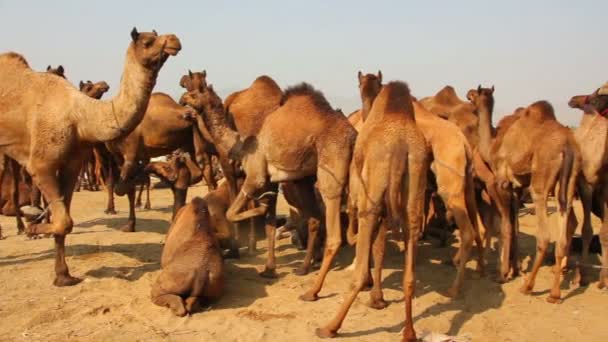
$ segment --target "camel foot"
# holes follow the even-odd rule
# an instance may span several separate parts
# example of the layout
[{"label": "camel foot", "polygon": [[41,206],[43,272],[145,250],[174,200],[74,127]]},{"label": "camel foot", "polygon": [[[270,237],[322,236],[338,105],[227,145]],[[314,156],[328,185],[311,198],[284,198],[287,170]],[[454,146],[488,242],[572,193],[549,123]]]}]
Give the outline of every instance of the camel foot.
[{"label": "camel foot", "polygon": [[549,295],[546,299],[547,302],[553,304],[561,304],[562,302],[562,300],[560,296]]},{"label": "camel foot", "polygon": [[522,294],[527,295],[531,295],[533,289],[533,285],[524,284],[519,290]]},{"label": "camel foot", "polygon": [[127,223],[127,224],[121,227],[120,230],[123,232],[135,232],[135,230],[134,223]]},{"label": "camel foot", "polygon": [[223,258],[226,259],[240,259],[240,253],[238,249],[230,249],[225,252],[224,251]]},{"label": "camel foot", "polygon": [[150,210],[151,209],[151,205],[148,203],[146,203],[144,207],[145,210]]},{"label": "camel foot", "polygon": [[308,292],[304,294],[299,296],[299,299],[303,301],[311,302],[319,300],[317,294],[316,294]]},{"label": "camel foot", "polygon": [[274,279],[278,278],[278,274],[276,273],[276,269],[272,269],[265,267],[265,268],[261,273],[260,271],[259,275],[264,278]]},{"label": "camel foot", "polygon": [[337,335],[337,333],[326,328],[317,328],[315,331],[316,336],[323,339],[330,338],[335,338]]},{"label": "camel foot", "polygon": [[439,293],[448,298],[454,299],[458,297],[459,291],[458,289],[454,287],[450,287],[450,288],[444,291],[442,291]]},{"label": "camel foot", "polygon": [[175,316],[182,317],[186,316],[188,313],[188,312],[183,305],[180,307],[172,307],[170,308],[172,312]]},{"label": "camel foot", "polygon": [[304,267],[306,266],[302,265],[293,271],[295,275],[302,276],[307,275],[309,272],[309,267]]},{"label": "camel foot", "polygon": [[110,215],[116,215],[117,213],[115,209],[113,208],[109,208],[105,210],[104,209],[104,213]]},{"label": "camel foot", "polygon": [[588,278],[583,270],[581,270],[581,267],[578,267],[575,272],[575,276],[572,282],[573,285],[579,287],[587,287],[590,283]]},{"label": "camel foot", "polygon": [[508,282],[510,277],[500,274],[496,276],[495,281],[496,282],[500,284],[503,284]]},{"label": "camel foot", "polygon": [[388,304],[385,300],[381,298],[382,299],[376,299],[374,300],[370,299],[369,303],[368,301],[368,306],[371,308],[378,310],[380,310],[385,309],[388,305]]},{"label": "camel foot", "polygon": [[6,239],[6,237],[0,234],[0,240],[2,240]]},{"label": "camel foot", "polygon": [[81,282],[83,280],[82,279],[70,276],[69,274],[65,275],[58,275],[55,279],[53,283],[53,285],[54,285],[58,287],[72,286],[77,284]]}]

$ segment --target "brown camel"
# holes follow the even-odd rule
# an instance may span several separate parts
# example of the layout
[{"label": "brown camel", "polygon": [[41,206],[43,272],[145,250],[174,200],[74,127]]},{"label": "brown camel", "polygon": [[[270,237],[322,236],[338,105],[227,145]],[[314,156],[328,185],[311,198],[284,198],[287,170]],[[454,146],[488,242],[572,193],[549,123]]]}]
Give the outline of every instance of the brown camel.
[{"label": "brown camel", "polygon": [[[530,294],[534,286],[536,275],[543,261],[549,242],[547,203],[549,193],[559,186],[557,193],[559,210],[558,219],[560,232],[555,251],[554,282],[547,300],[552,303],[559,302],[561,297],[560,284],[563,262],[569,247],[572,235],[576,226],[572,208],[574,192],[581,165],[581,158],[579,148],[570,129],[561,125],[556,118],[552,107],[547,101],[539,101],[518,112],[517,116],[503,132],[497,132],[496,138],[492,141],[491,118],[491,110],[479,110],[479,119],[480,153],[484,160],[489,160],[495,179],[495,189],[497,193],[497,204],[501,217],[501,233],[504,257],[501,261],[502,266],[509,260],[509,255],[511,239],[517,239],[513,228],[511,214],[514,208],[514,188],[530,187],[532,197],[535,204],[538,221],[537,242],[537,251],[532,270],[521,290],[525,294]],[[490,101],[493,91],[485,91],[478,86],[478,93],[473,99],[477,108],[491,108]],[[500,272],[506,272],[504,267]]]},{"label": "brown camel", "polygon": [[[193,103],[195,108],[201,107],[205,123],[213,137],[218,150],[242,162],[246,177],[243,186],[228,211],[226,216],[230,221],[235,222],[266,214],[268,207],[262,206],[240,212],[249,200],[258,198],[269,182],[273,183],[298,180],[310,176],[317,176],[317,185],[325,205],[325,215],[328,234],[323,262],[320,273],[312,289],[300,297],[305,300],[316,300],[326,275],[341,243],[340,214],[340,202],[348,174],[348,166],[357,133],[342,114],[333,110],[322,94],[309,85],[304,83],[287,90],[284,94],[279,108],[267,115],[264,121],[256,124],[261,125],[258,134],[243,140],[240,134],[229,127],[222,101],[209,85],[204,92],[189,92],[182,98],[188,103]],[[274,246],[275,226],[269,224],[266,231],[269,241],[269,258],[263,273],[275,274]],[[233,108],[235,99],[228,98],[226,102]],[[292,129],[295,121],[300,122],[297,130]]]},{"label": "brown camel", "polygon": [[[453,213],[454,218],[460,230],[461,238],[460,249],[454,260],[458,267],[458,274],[454,283],[447,293],[451,296],[456,296],[463,283],[465,266],[474,237],[476,238],[479,251],[478,269],[483,272],[483,246],[479,236],[476,217],[477,213],[471,164],[472,152],[466,139],[457,126],[436,116],[428,111],[415,100],[413,104],[417,128],[423,133],[426,143],[431,149],[433,160],[431,168],[435,176],[439,194],[449,210]],[[363,76],[359,71],[359,84],[363,105],[362,113],[368,113],[370,107],[381,88],[381,73],[379,72],[380,78],[370,74]],[[361,190],[357,188],[357,182],[351,182],[349,189],[349,243],[354,243],[353,231],[357,223],[356,202]],[[380,279],[379,275],[374,277],[374,287],[379,285]],[[366,120],[361,120],[360,128]]]},{"label": "brown camel", "polygon": [[191,203],[180,209],[168,232],[161,259],[162,270],[151,290],[151,298],[154,304],[170,308],[175,315],[182,316],[194,312],[199,304],[219,299],[223,293],[225,280],[222,257],[220,251],[218,239],[221,235],[212,224],[207,204],[203,198],[195,197]]},{"label": "brown camel", "polygon": [[107,142],[106,146],[114,157],[116,164],[120,166],[120,176],[116,185],[108,184],[108,191],[114,190],[117,195],[121,196],[127,194],[129,201],[129,216],[127,224],[121,230],[129,232],[135,231],[135,197],[136,189],[133,183],[138,180],[143,181],[142,176],[147,177],[141,172],[148,163],[151,158],[167,155],[179,148],[190,153],[191,158],[195,158],[199,161],[197,152],[204,150],[205,144],[196,123],[191,109],[178,104],[168,95],[161,93],[155,93],[150,96],[149,103],[142,121],[131,133],[126,136]]},{"label": "brown camel", "polygon": [[202,91],[206,88],[207,84],[206,79],[207,74],[205,69],[201,72],[193,72],[188,69],[188,75],[184,75],[180,80],[180,86],[184,88],[188,91],[193,91],[195,90]]},{"label": "brown camel", "polygon": [[65,236],[71,232],[73,225],[70,208],[74,187],[82,164],[83,154],[91,144],[120,138],[135,128],[142,119],[159,70],[170,55],[176,55],[182,47],[176,35],[159,35],[154,32],[139,33],[134,27],[131,33],[131,41],[127,50],[125,66],[118,95],[110,101],[93,100],[75,88],[65,79],[33,71],[22,56],[15,53],[0,54],[0,129],[3,133],[0,139],[0,152],[17,161],[20,165],[25,166],[47,201],[51,214],[51,223],[31,224],[26,230],[29,235],[54,234],[56,250],[54,283],[57,287],[77,284],[81,280],[71,276],[65,261]]},{"label": "brown camel", "polygon": [[580,270],[579,284],[584,285],[588,284],[587,264],[589,263],[589,247],[593,234],[590,214],[592,210],[592,201],[597,198],[600,210],[597,214],[602,220],[602,227],[599,234],[602,247],[602,263],[603,267],[598,285],[601,288],[608,287],[608,218],[606,212],[608,201],[608,176],[605,171],[608,166],[608,86],[605,85],[589,95],[574,96],[569,102],[570,107],[580,109],[584,112],[581,121],[574,134],[581,150],[582,158],[582,176],[580,180],[579,191],[583,208],[582,243],[582,266]]},{"label": "brown camel", "polygon": [[382,86],[382,75],[381,71],[378,71],[377,75],[371,74],[363,74],[360,70],[358,73],[358,77],[360,92],[362,103],[362,108],[352,113],[348,116],[348,120],[358,132],[360,131],[364,121],[365,121],[370,110],[373,102],[378,93],[379,93]]},{"label": "brown camel", "polygon": [[[411,96],[407,84],[400,82],[391,82],[384,86],[375,100],[357,140],[351,165],[350,184],[357,183],[357,201],[359,228],[356,249],[356,279],[335,317],[325,327],[315,330],[318,337],[335,337],[350,307],[358,294],[367,283],[370,249],[373,255],[375,268],[382,269],[387,225],[401,224],[404,229],[404,238],[407,252],[404,268],[403,286],[405,299],[406,324],[402,339],[409,341],[417,340],[413,326],[412,303],[415,286],[415,260],[418,238],[422,230],[424,198],[429,153],[423,136],[416,126]],[[372,302],[383,302],[382,293],[374,288],[370,294]],[[386,214],[383,222],[378,219]]]}]

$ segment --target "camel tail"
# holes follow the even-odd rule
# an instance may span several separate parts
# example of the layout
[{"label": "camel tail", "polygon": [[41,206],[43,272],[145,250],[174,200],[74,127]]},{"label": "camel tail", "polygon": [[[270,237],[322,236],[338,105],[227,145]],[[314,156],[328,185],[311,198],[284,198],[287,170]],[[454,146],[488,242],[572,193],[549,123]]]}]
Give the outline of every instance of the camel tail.
[{"label": "camel tail", "polygon": [[402,185],[405,180],[406,175],[404,171],[406,167],[405,163],[394,160],[391,164],[390,177],[389,175],[387,194],[387,204],[388,214],[387,216],[390,220],[391,225],[397,224],[401,221],[402,215],[401,205]]},{"label": "camel tail", "polygon": [[568,193],[569,183],[570,177],[573,172],[574,161],[575,157],[574,152],[570,146],[567,146],[563,152],[564,157],[563,158],[562,165],[560,173],[560,184],[558,200],[560,213],[564,214],[566,210],[569,203],[568,198]]}]

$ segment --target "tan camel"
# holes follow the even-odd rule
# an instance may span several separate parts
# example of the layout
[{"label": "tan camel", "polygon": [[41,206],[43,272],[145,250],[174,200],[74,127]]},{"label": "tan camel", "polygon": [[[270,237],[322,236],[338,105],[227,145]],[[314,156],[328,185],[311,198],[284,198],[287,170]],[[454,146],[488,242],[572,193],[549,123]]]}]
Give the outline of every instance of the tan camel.
[{"label": "tan camel", "polygon": [[[336,316],[325,327],[315,330],[318,337],[335,337],[350,307],[358,294],[367,283],[370,249],[373,255],[375,268],[382,268],[385,238],[388,225],[403,224],[406,247],[406,259],[404,267],[403,285],[405,300],[406,324],[403,337],[407,342],[417,340],[413,326],[412,303],[415,286],[415,261],[417,246],[417,241],[422,229],[424,198],[429,153],[423,136],[416,126],[411,96],[407,85],[401,82],[391,82],[382,88],[372,107],[356,142],[350,173],[351,183],[359,183],[357,197],[359,228],[356,250],[356,280],[345,298]],[[371,295],[372,301],[382,301],[382,294],[372,290]],[[386,217],[381,224],[378,219],[386,212]]]},{"label": "tan camel", "polygon": [[199,90],[197,91],[202,91],[206,88],[207,84],[206,79],[207,74],[205,69],[201,72],[193,72],[188,69],[188,75],[184,75],[180,80],[180,86],[184,88],[188,91]]},{"label": "tan camel", "polygon": [[168,95],[161,93],[155,93],[150,96],[149,103],[142,121],[129,135],[110,141],[105,144],[114,157],[116,163],[120,168],[120,176],[116,185],[108,184],[108,192],[114,190],[117,195],[122,196],[127,194],[129,201],[129,216],[127,224],[121,228],[126,232],[133,232],[135,228],[135,198],[136,188],[133,183],[145,176],[142,171],[151,158],[167,155],[179,148],[189,153],[192,158],[198,157],[198,152],[204,150],[205,144],[198,128],[194,120],[195,115],[191,109],[178,104]]},{"label": "tan camel", "polygon": [[[229,127],[222,102],[209,85],[204,92],[189,92],[182,98],[189,103],[193,103],[195,108],[202,107],[205,123],[213,137],[218,150],[242,161],[246,177],[243,186],[228,211],[226,216],[230,221],[235,222],[266,214],[268,207],[262,206],[240,212],[249,200],[258,198],[269,181],[273,183],[298,180],[307,177],[316,175],[318,188],[324,201],[328,237],[320,273],[312,289],[300,297],[304,300],[316,300],[328,271],[341,243],[340,214],[340,203],[343,191],[348,175],[348,166],[357,133],[341,113],[334,111],[321,93],[308,84],[303,83],[287,90],[284,94],[279,108],[266,116],[257,135],[243,140],[240,134]],[[274,246],[275,226],[267,225],[267,235],[269,239],[269,256],[264,273],[275,274]],[[295,121],[300,123],[297,130],[292,128]],[[229,99],[225,100],[231,107],[236,104]]]},{"label": "tan camel", "polygon": [[142,119],[159,70],[170,55],[176,55],[182,47],[176,35],[159,35],[154,32],[139,33],[134,27],[131,33],[131,41],[127,50],[125,66],[118,95],[110,101],[101,101],[90,98],[75,88],[67,80],[30,69],[24,58],[14,53],[0,54],[0,129],[3,133],[0,139],[0,151],[27,168],[37,186],[48,201],[51,214],[51,223],[32,224],[26,230],[29,235],[44,234],[54,234],[56,249],[54,285],[65,286],[77,284],[81,280],[71,276],[65,261],[65,236],[72,231],[73,222],[69,212],[73,191],[82,162],[84,147],[99,142],[120,138],[135,128]]},{"label": "tan camel", "polygon": [[589,247],[593,234],[590,214],[592,210],[593,192],[598,194],[601,211],[599,213],[602,220],[602,227],[600,231],[600,240],[602,244],[602,263],[603,267],[598,285],[601,288],[608,287],[608,215],[606,215],[606,205],[608,201],[608,175],[604,172],[608,166],[608,86],[605,85],[589,95],[574,96],[569,102],[570,107],[583,110],[583,115],[580,123],[574,134],[581,150],[582,158],[582,173],[584,177],[580,178],[579,191],[583,206],[582,247],[582,265],[580,269],[579,285],[587,285],[589,281],[587,267],[585,267],[589,262]]},{"label": "tan camel", "polygon": [[[537,251],[532,270],[521,290],[525,294],[530,294],[534,286],[536,275],[543,261],[549,242],[547,207],[548,196],[559,184],[558,199],[558,219],[560,232],[555,251],[556,261],[554,268],[554,282],[547,300],[552,303],[559,302],[561,297],[560,284],[563,262],[567,254],[573,232],[576,226],[572,208],[574,192],[581,165],[581,158],[578,146],[570,129],[561,125],[556,118],[552,107],[547,101],[539,101],[518,112],[518,119],[512,120],[508,128],[497,132],[496,138],[492,141],[491,118],[491,110],[478,110],[480,121],[479,127],[480,145],[479,151],[484,160],[489,160],[495,179],[495,189],[497,193],[497,204],[501,217],[501,234],[503,249],[502,265],[508,261],[511,239],[516,239],[512,225],[511,213],[514,207],[513,192],[515,188],[529,187],[535,204],[538,221],[537,242]],[[478,108],[488,108],[493,91],[485,91],[478,86],[478,94],[473,99]],[[502,268],[500,272],[506,272],[507,268]]]},{"label": "tan camel", "polygon": [[[435,176],[439,194],[449,210],[453,213],[454,218],[460,230],[461,238],[460,249],[454,260],[458,267],[458,275],[452,287],[448,290],[447,294],[453,297],[457,295],[464,279],[464,272],[473,239],[477,238],[479,250],[478,269],[483,272],[483,248],[477,226],[477,213],[471,164],[472,152],[466,139],[457,126],[432,114],[415,100],[413,104],[417,128],[423,133],[426,143],[431,149],[433,160],[431,168]],[[363,77],[359,71],[359,86],[363,103],[363,112],[368,112],[371,105],[376,97],[381,86],[381,78],[369,74]],[[351,183],[349,190],[349,243],[354,243],[353,232],[357,223],[356,202],[361,190],[357,188],[357,182]],[[379,275],[374,275],[374,288],[379,285],[381,279]],[[361,120],[360,128],[366,120]]]}]

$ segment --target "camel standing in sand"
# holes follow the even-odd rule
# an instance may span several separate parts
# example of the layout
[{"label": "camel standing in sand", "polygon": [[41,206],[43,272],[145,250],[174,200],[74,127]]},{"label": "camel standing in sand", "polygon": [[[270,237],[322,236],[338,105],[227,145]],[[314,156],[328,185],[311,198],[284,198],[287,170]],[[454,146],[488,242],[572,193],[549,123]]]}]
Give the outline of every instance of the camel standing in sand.
[{"label": "camel standing in sand", "polygon": [[194,120],[193,110],[178,104],[168,95],[161,93],[155,93],[150,96],[150,100],[143,119],[139,125],[128,135],[105,143],[108,149],[114,157],[116,164],[120,166],[120,176],[116,185],[109,184],[108,189],[114,188],[115,193],[120,196],[127,194],[129,202],[129,216],[127,224],[120,229],[127,232],[135,232],[135,197],[136,189],[133,182],[145,175],[142,171],[152,158],[166,155],[180,148],[189,153],[192,159],[196,156],[198,165],[198,152],[204,149],[203,139]]},{"label": "camel standing in sand", "polygon": [[583,211],[582,239],[583,243],[582,252],[582,265],[580,272],[579,285],[588,285],[588,273],[585,266],[589,263],[589,247],[593,234],[591,223],[592,200],[594,192],[599,194],[600,216],[602,220],[602,227],[600,231],[600,240],[602,244],[602,262],[603,268],[600,273],[599,288],[608,287],[608,216],[606,212],[606,206],[608,202],[608,175],[604,172],[608,166],[608,86],[606,85],[589,95],[574,96],[569,102],[570,107],[584,110],[581,122],[574,134],[581,150],[582,158],[582,170],[583,176],[580,181],[579,188]]},{"label": "camel standing in sand", "polygon": [[[312,289],[300,297],[305,300],[316,300],[326,275],[341,243],[340,214],[340,202],[348,174],[348,167],[356,136],[356,132],[341,113],[333,110],[322,94],[306,83],[286,90],[281,101],[282,105],[268,115],[263,122],[255,123],[261,126],[257,135],[242,139],[239,133],[230,128],[222,102],[210,85],[202,92],[187,92],[182,99],[196,108],[201,107],[206,125],[213,137],[220,154],[229,154],[234,159],[242,161],[246,177],[244,183],[226,215],[230,221],[235,222],[266,214],[269,207],[261,206],[241,212],[249,200],[258,198],[269,182],[273,183],[297,180],[316,175],[318,188],[326,208],[325,213],[328,235],[324,258],[320,273]],[[274,253],[275,226],[267,225],[267,235],[269,239],[269,253]],[[264,273],[275,274],[275,259],[268,259]],[[232,109],[235,104],[229,98],[226,101]],[[297,129],[292,129],[295,121],[300,122]]]},{"label": "camel standing in sand", "polygon": [[51,213],[51,223],[31,224],[26,230],[29,235],[54,234],[56,249],[54,285],[59,286],[75,285],[81,280],[71,276],[65,261],[65,236],[71,232],[73,225],[70,208],[74,187],[82,164],[83,154],[91,144],[120,138],[135,128],[142,119],[159,71],[169,56],[177,54],[181,48],[180,40],[174,35],[159,35],[154,32],[140,33],[134,28],[131,33],[131,41],[127,50],[125,66],[118,95],[110,101],[101,101],[90,98],[75,88],[65,79],[33,71],[22,56],[12,53],[0,55],[0,129],[3,133],[0,137],[0,152],[17,161],[20,165],[25,166],[46,199]]},{"label": "camel standing in sand", "polygon": [[509,255],[511,239],[515,239],[511,216],[514,201],[513,194],[515,188],[530,187],[531,194],[536,207],[536,214],[538,219],[537,250],[532,270],[521,290],[525,294],[531,293],[535,282],[535,278],[544,258],[549,242],[547,207],[548,196],[559,183],[558,200],[558,219],[560,232],[555,251],[556,261],[554,268],[554,281],[547,301],[552,302],[559,302],[561,297],[560,286],[562,263],[567,254],[573,232],[576,226],[572,208],[574,192],[581,165],[581,155],[573,134],[569,128],[563,126],[557,121],[552,107],[547,101],[538,101],[517,113],[516,119],[512,120],[505,129],[497,132],[494,139],[491,127],[491,109],[493,105],[492,92],[478,87],[477,95],[473,99],[475,105],[483,110],[479,110],[479,145],[479,151],[482,158],[489,163],[495,178],[494,189],[497,193],[496,199],[502,223],[501,231],[504,256],[501,261],[503,267],[501,270],[503,277],[508,270],[505,264],[510,259]]},{"label": "camel standing in sand", "polygon": [[[351,165],[350,184],[357,184],[357,201],[359,229],[356,248],[356,280],[344,300],[336,316],[325,327],[315,330],[318,337],[335,337],[350,307],[358,294],[368,282],[369,258],[371,249],[376,269],[381,269],[383,261],[386,230],[389,225],[400,224],[404,226],[404,238],[406,246],[406,259],[404,267],[403,286],[405,299],[406,323],[403,340],[412,341],[417,339],[413,326],[412,303],[415,287],[415,261],[418,238],[422,229],[424,200],[429,154],[423,135],[416,126],[411,95],[406,84],[399,82],[389,82],[378,94],[358,136]],[[372,302],[380,302],[376,305],[386,306],[382,297],[382,292],[374,288],[370,294]],[[375,279],[374,284],[379,283],[379,279]],[[383,222],[378,220],[384,216]]]}]

